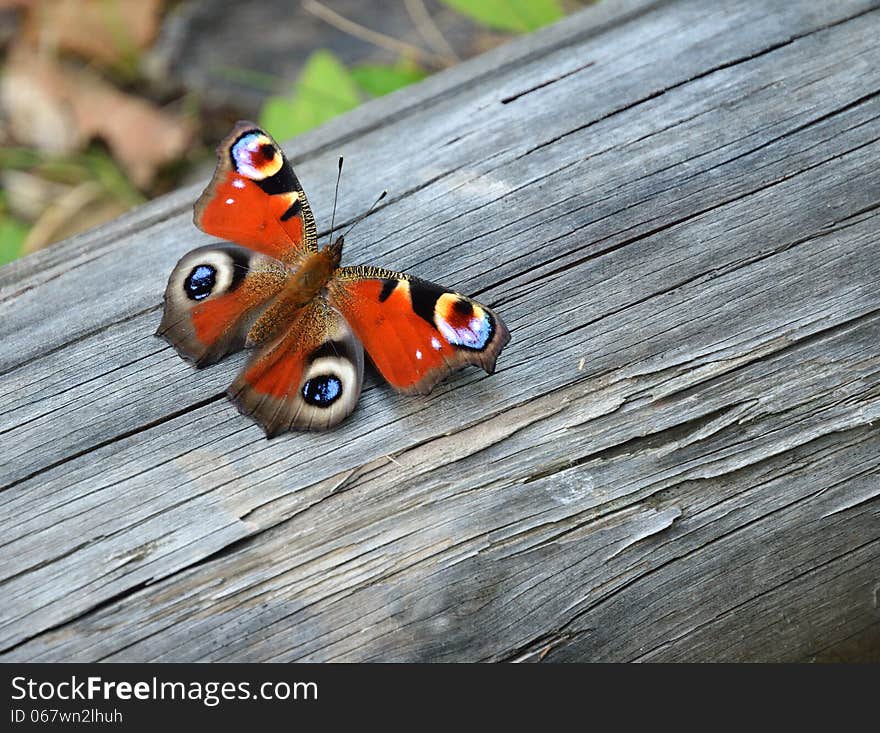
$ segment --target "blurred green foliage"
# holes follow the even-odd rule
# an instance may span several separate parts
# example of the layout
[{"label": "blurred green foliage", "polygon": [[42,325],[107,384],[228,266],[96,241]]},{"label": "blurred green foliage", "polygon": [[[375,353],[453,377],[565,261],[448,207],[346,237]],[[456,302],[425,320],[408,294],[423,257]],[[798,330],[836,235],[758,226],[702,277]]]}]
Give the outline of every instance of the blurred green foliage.
[{"label": "blurred green foliage", "polygon": [[423,79],[428,73],[415,64],[404,60],[392,65],[360,65],[349,69],[328,49],[320,49],[309,57],[298,79],[288,93],[270,97],[264,105],[260,115],[260,123],[270,134],[279,139],[288,139],[300,133],[313,128],[359,105],[365,98],[381,96]]},{"label": "blurred green foliage", "polygon": [[87,181],[95,181],[108,193],[128,207],[134,206],[144,202],[145,198],[128,179],[110,155],[104,149],[94,146],[84,152],[53,156],[41,152],[31,148],[17,147],[0,148],[0,169],[21,170],[29,171],[49,180],[73,185]]},{"label": "blurred green foliage", "polygon": [[[309,57],[298,79],[288,92],[269,97],[260,113],[260,124],[274,137],[284,140],[313,128],[356,107],[366,98],[382,96],[424,79],[430,73],[412,60],[402,59],[395,64],[365,64],[348,68],[328,49],[320,49]],[[478,24],[503,31],[525,33],[559,20],[564,14],[559,0],[441,0],[449,7],[465,15]]]},{"label": "blurred green foliage", "polygon": [[419,81],[428,76],[428,72],[412,62],[402,60],[394,65],[361,65],[351,68],[351,75],[360,88],[368,94],[375,97],[382,96]]},{"label": "blurred green foliage", "polygon": [[261,111],[260,123],[270,134],[279,139],[287,139],[323,123],[359,105],[361,100],[357,85],[348,70],[333,53],[324,48],[313,53],[308,59],[297,81],[289,94],[270,97]]},{"label": "blurred green foliage", "polygon": [[[47,155],[31,148],[17,147],[0,148],[0,169],[27,171],[46,180],[73,186],[86,182],[93,182],[99,185],[108,198],[117,200],[124,209],[144,202],[145,198],[131,183],[112,158],[105,150],[96,146],[84,152],[58,156]],[[23,247],[31,225],[14,217],[9,210],[6,191],[0,189],[0,266],[23,255]]]},{"label": "blurred green foliage", "polygon": [[28,226],[12,217],[7,210],[4,191],[0,190],[0,266],[16,259],[21,255],[28,230]]},{"label": "blurred green foliage", "polygon": [[518,32],[529,32],[559,20],[564,14],[558,0],[441,0],[444,4],[477,22],[498,30]]}]

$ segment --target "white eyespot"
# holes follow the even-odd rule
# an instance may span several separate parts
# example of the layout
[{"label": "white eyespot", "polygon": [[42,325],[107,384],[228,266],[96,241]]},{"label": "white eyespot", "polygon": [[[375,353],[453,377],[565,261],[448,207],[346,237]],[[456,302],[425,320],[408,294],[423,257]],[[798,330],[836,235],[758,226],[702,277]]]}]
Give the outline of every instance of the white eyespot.
[{"label": "white eyespot", "polygon": [[236,188],[240,189],[244,189],[246,185],[244,181],[240,178],[236,178],[235,180],[234,178],[232,185]]},{"label": "white eyespot", "polygon": [[432,345],[435,350],[439,350],[443,347],[441,343],[436,337],[432,337],[431,342]]},{"label": "white eyespot", "polygon": [[206,247],[194,250],[181,260],[175,270],[175,279],[174,290],[186,296],[188,292],[187,279],[197,268],[203,267],[213,269],[213,283],[209,290],[204,297],[219,295],[227,292],[232,283],[235,272],[235,263],[231,256],[222,249]]},{"label": "white eyespot", "polygon": [[420,350],[416,350],[415,355],[418,360],[421,360],[422,358],[422,353]]},{"label": "white eyespot", "polygon": [[323,315],[336,320],[325,335],[328,340],[342,342],[346,347],[342,354],[321,356],[309,363],[301,377],[299,385],[293,384],[290,388],[298,390],[297,399],[288,402],[286,415],[280,417],[295,427],[306,428],[318,428],[335,424],[352,411],[360,394],[363,370],[363,349],[340,314],[327,307]]},{"label": "white eyespot", "polygon": [[466,326],[456,328],[443,319],[438,319],[437,326],[440,331],[450,343],[474,349],[483,349],[490,336],[490,326],[487,318],[471,318]]},{"label": "white eyespot", "polygon": [[283,157],[272,142],[267,136],[257,132],[253,132],[244,135],[233,145],[231,153],[236,171],[245,178],[255,181],[262,180],[275,174],[283,166]]},{"label": "white eyespot", "polygon": [[228,205],[230,205],[234,203],[234,199],[232,198],[227,198],[224,202]]}]

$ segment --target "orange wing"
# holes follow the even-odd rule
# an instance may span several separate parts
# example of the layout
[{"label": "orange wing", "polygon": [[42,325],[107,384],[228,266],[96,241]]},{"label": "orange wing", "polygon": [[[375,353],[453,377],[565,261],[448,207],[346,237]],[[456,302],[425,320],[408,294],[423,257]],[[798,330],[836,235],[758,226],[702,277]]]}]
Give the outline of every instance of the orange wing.
[{"label": "orange wing", "polygon": [[330,303],[341,312],[385,379],[396,388],[405,392],[427,393],[450,372],[469,364],[478,365],[488,373],[493,373],[497,357],[509,340],[509,332],[498,315],[475,301],[440,286],[405,275],[370,267],[340,268],[329,287]]},{"label": "orange wing", "polygon": [[270,136],[253,123],[244,121],[238,123],[217,149],[218,163],[212,180],[195,205],[194,223],[208,234],[229,240],[289,263],[304,251],[316,251],[317,232],[314,218],[304,192],[282,150]]}]

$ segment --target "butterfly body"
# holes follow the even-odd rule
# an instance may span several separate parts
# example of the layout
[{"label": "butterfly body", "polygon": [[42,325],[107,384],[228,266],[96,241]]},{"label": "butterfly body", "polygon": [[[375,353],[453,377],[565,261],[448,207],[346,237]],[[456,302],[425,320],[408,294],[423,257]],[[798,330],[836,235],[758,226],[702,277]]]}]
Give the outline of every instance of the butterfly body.
[{"label": "butterfly body", "polygon": [[195,206],[195,224],[208,233],[235,242],[200,247],[181,258],[171,275],[165,293],[165,309],[158,333],[198,366],[205,366],[240,348],[254,348],[254,354],[227,392],[242,413],[252,416],[270,436],[289,429],[323,429],[335,425],[353,411],[361,390],[365,349],[384,378],[401,392],[427,393],[451,371],[472,363],[490,372],[510,335],[500,318],[487,307],[445,288],[411,276],[371,266],[341,267],[343,237],[319,250],[315,222],[303,189],[277,143],[252,123],[239,123],[218,149],[218,167],[211,182]]},{"label": "butterfly body", "polygon": [[341,245],[337,243],[334,247],[328,247],[321,251],[307,256],[298,267],[289,268],[289,275],[282,289],[271,303],[262,313],[251,328],[245,346],[250,347],[265,343],[278,334],[296,313],[314,300],[316,296],[324,290],[338,266],[341,255]]}]

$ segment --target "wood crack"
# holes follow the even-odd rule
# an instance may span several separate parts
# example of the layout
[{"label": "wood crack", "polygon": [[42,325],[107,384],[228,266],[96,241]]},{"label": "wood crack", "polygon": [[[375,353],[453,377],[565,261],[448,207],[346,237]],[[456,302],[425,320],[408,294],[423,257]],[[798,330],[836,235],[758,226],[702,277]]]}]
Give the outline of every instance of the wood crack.
[{"label": "wood crack", "polygon": [[717,65],[705,71],[686,79],[658,90],[617,108],[597,118],[559,135],[527,150],[521,157],[527,156],[537,151],[560,141],[573,134],[580,132],[606,120],[624,113],[686,85],[707,77],[719,72],[769,54],[794,43],[804,38],[854,20],[875,11],[875,9],[868,9],[848,17],[801,34],[795,34],[786,40],[771,44],[763,49]]},{"label": "wood crack", "polygon": [[580,72],[594,65],[596,61],[590,61],[571,70],[539,83],[519,92],[505,97],[500,100],[501,104],[508,104],[520,98],[533,92],[544,88]]},{"label": "wood crack", "polygon": [[88,454],[151,429],[225,398],[225,392],[210,397],[169,413],[149,422],[108,438],[45,466],[27,475],[17,479],[0,488],[1,493],[26,482],[42,474],[57,468]]}]

